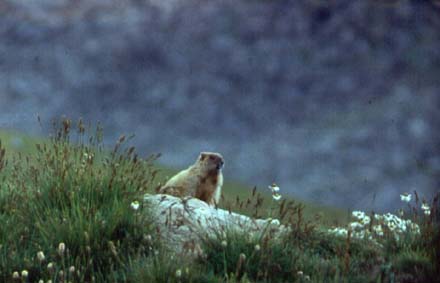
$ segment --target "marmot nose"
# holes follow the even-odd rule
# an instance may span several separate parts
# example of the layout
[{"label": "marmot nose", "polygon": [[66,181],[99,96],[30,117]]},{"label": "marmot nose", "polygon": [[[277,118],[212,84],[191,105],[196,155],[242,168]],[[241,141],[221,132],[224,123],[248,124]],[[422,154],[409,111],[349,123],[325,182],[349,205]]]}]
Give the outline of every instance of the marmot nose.
[{"label": "marmot nose", "polygon": [[224,161],[220,161],[218,165],[219,168],[222,168],[224,164]]}]

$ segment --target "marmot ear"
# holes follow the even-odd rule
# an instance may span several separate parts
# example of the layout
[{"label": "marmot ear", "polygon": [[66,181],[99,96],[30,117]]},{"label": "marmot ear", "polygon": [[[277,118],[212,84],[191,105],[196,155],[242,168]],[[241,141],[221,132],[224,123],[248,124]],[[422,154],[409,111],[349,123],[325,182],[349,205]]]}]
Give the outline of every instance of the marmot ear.
[{"label": "marmot ear", "polygon": [[207,156],[207,154],[203,152],[200,153],[200,158],[199,158],[202,162]]}]

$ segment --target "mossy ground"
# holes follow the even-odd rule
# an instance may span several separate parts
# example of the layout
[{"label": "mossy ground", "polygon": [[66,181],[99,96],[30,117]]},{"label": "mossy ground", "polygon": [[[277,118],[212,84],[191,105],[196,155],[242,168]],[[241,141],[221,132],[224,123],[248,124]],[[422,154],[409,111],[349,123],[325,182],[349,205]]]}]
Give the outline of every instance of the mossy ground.
[{"label": "mossy ground", "polygon": [[270,194],[253,192],[253,188],[227,181],[224,188],[223,208],[253,216],[278,218],[292,230],[289,234],[278,239],[269,229],[257,237],[251,237],[247,231],[236,233],[225,231],[212,239],[205,239],[200,242],[205,255],[194,261],[174,256],[158,238],[148,209],[141,201],[143,194],[154,192],[157,184],[176,172],[156,165],[156,155],[142,158],[136,154],[135,149],[126,144],[126,138],[121,137],[113,148],[102,147],[102,129],[85,130],[83,123],[74,125],[68,120],[61,120],[49,139],[37,140],[11,132],[0,132],[0,167],[0,282],[82,282],[380,282],[435,282],[439,264],[438,199],[433,200],[431,216],[412,214],[412,219],[420,225],[421,233],[416,235],[408,233],[398,241],[390,235],[374,241],[332,235],[327,232],[329,224],[337,221],[343,224],[348,220],[347,213],[338,209],[316,206],[287,199],[281,202],[273,202]]}]

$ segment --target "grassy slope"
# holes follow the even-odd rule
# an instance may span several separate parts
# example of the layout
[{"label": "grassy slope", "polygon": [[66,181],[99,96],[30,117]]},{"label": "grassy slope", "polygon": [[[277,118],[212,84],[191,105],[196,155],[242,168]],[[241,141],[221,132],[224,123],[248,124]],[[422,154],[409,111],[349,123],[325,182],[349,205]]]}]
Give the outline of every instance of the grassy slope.
[{"label": "grassy slope", "polygon": [[[285,236],[274,236],[268,228],[259,236],[250,238],[248,232],[238,233],[220,231],[217,239],[201,239],[202,256],[196,262],[170,254],[158,237],[147,207],[141,207],[142,213],[132,208],[133,201],[142,199],[144,193],[149,191],[176,171],[163,167],[155,179],[156,165],[147,160],[138,160],[130,150],[114,151],[102,151],[94,156],[93,149],[87,146],[73,146],[61,138],[36,149],[35,142],[45,142],[8,131],[0,132],[0,138],[10,157],[8,167],[0,173],[0,282],[37,282],[41,278],[55,282],[180,282],[264,282],[424,282],[439,270],[435,266],[439,261],[435,240],[440,244],[437,224],[438,214],[433,208],[431,217],[417,214],[418,202],[412,214],[405,215],[407,219],[412,219],[420,225],[421,234],[414,234],[409,230],[401,235],[401,241],[396,241],[393,231],[385,227],[383,236],[375,238],[376,244],[366,239],[353,239],[349,237],[338,237],[325,231],[325,226],[315,220],[314,213],[321,213],[327,222],[344,219],[345,212],[336,209],[305,204],[305,209],[287,209],[290,218],[286,223],[292,230]],[[252,195],[250,188],[239,183],[227,182],[224,187],[225,198],[223,206],[252,215],[254,211],[240,207],[235,201],[238,191],[240,200]],[[266,193],[260,197],[265,201],[259,208],[259,216],[264,217],[272,197]],[[46,258],[41,260],[36,256],[39,251],[44,252]],[[17,156],[17,152],[30,154],[31,158]],[[373,234],[370,224],[362,232]],[[61,249],[61,243],[66,244],[67,250]],[[29,272],[29,277],[21,275],[24,271]],[[73,268],[80,272],[66,272]],[[434,200],[432,207],[438,207]],[[313,229],[317,226],[324,229]]]},{"label": "grassy slope", "polygon": [[[311,203],[287,197],[287,200],[293,200],[304,204],[304,217],[308,220],[315,220],[318,216],[324,224],[335,224],[346,223],[349,217],[349,212],[341,209]],[[35,150],[35,144],[43,142],[43,140],[36,138],[14,131],[10,131],[0,130],[0,138],[6,149],[7,154],[11,155],[15,152],[19,152],[27,154],[32,154]],[[248,185],[232,180],[226,180],[223,187],[223,194],[224,198],[221,207],[227,209],[233,206],[236,208],[237,198],[241,201],[245,201],[252,196],[253,184]],[[157,181],[163,184],[169,177],[174,175],[178,170],[163,166],[158,166],[159,172],[157,176]],[[261,195],[263,202],[262,207],[264,211],[271,203],[271,197],[268,191],[262,191]],[[235,210],[235,212],[251,215],[253,212],[252,206],[244,207],[241,209]]]}]

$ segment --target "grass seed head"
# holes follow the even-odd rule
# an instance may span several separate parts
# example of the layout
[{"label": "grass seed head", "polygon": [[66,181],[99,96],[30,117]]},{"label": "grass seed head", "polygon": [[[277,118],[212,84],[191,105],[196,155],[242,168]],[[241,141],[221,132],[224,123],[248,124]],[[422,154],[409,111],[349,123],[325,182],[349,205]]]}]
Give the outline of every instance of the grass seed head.
[{"label": "grass seed head", "polygon": [[60,244],[59,242],[58,249],[58,254],[61,256],[63,256],[66,248],[65,243],[61,242]]},{"label": "grass seed head", "polygon": [[23,278],[27,278],[28,276],[28,271],[26,270],[22,270],[21,275]]},{"label": "grass seed head", "polygon": [[43,252],[41,251],[40,250],[37,254],[37,259],[41,262],[43,262],[45,260],[45,256]]}]

